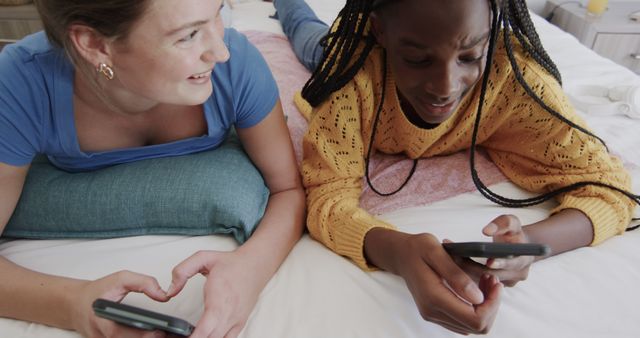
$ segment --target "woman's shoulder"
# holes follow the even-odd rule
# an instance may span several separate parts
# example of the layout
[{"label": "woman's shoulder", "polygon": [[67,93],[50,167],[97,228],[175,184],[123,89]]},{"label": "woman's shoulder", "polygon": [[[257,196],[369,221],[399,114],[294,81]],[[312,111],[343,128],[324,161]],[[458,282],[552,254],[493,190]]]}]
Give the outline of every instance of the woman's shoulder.
[{"label": "woman's shoulder", "polygon": [[21,82],[37,86],[37,82],[46,82],[49,77],[62,74],[69,74],[63,70],[70,70],[71,64],[63,50],[51,45],[45,33],[42,31],[28,36],[17,42],[7,45],[0,53],[0,82],[8,83],[11,89],[19,88],[17,84]]},{"label": "woman's shoulder", "polygon": [[248,39],[245,35],[232,28],[226,28],[225,32],[224,41],[229,51],[230,56],[227,62],[216,64],[212,76],[214,93],[208,102],[217,114],[226,115],[225,119],[235,121],[236,127],[247,128],[257,123],[272,110],[278,100],[279,94],[275,80],[265,60],[260,52]]},{"label": "woman's shoulder", "polygon": [[225,28],[224,41],[231,55],[231,60],[233,60],[233,57],[239,54],[247,55],[247,52],[250,56],[254,51],[257,52],[257,48],[250,42],[246,35],[240,32],[233,28]]},{"label": "woman's shoulder", "polygon": [[[371,102],[380,100],[376,96],[382,93],[381,87],[385,80],[386,82],[384,66],[385,64],[384,51],[381,46],[375,46],[369,53],[355,75],[345,85],[331,93],[320,105],[312,108],[306,100],[300,96],[297,99],[296,105],[301,109],[306,109],[306,115],[316,115],[317,112],[326,110],[334,104],[338,100],[348,99],[351,105],[364,101]],[[358,55],[354,55],[351,61],[358,59]]]},{"label": "woman's shoulder", "polygon": [[[536,101],[541,100],[549,107],[564,115],[571,114],[572,110],[565,95],[560,82],[526,50],[516,38],[512,36],[509,40],[510,44],[506,44],[501,34],[498,42],[492,65],[489,87],[490,91],[488,95],[490,100],[495,99],[496,104],[504,104],[513,107],[517,105],[519,109],[508,109],[512,114],[507,115],[521,118],[523,113],[535,119],[539,117],[538,113],[547,115],[546,110]],[[537,112],[533,116],[530,112]],[[512,61],[516,62],[512,66]]]},{"label": "woman's shoulder", "polygon": [[370,105],[380,100],[383,93],[383,86],[388,83],[388,79],[394,75],[387,69],[385,53],[384,49],[377,45],[373,47],[362,66],[358,71],[351,82],[352,86],[349,90],[355,90],[361,100],[361,104]]},{"label": "woman's shoulder", "polygon": [[215,65],[220,70],[216,73],[225,74],[231,81],[238,80],[237,75],[241,78],[252,77],[248,75],[256,75],[269,70],[262,55],[259,51],[244,34],[232,28],[225,28],[224,41],[230,56],[227,62]]},{"label": "woman's shoulder", "polygon": [[45,31],[41,31],[27,36],[17,42],[6,45],[0,54],[0,61],[5,62],[11,61],[14,62],[28,62],[34,59],[35,57],[57,52],[55,48],[51,45],[44,32]]},{"label": "woman's shoulder", "polygon": [[[376,45],[369,53],[356,73],[348,84],[333,93],[340,93],[344,91],[349,91],[354,90],[354,88],[360,92],[375,93],[379,93],[381,85],[385,79],[385,64],[384,49],[381,47]],[[352,61],[358,59],[359,55],[353,55]]]},{"label": "woman's shoulder", "polygon": [[234,46],[238,44],[241,44],[248,43],[248,40],[246,36],[238,31],[234,28],[225,28],[224,33],[224,40],[227,45],[227,47]]},{"label": "woman's shoulder", "polygon": [[[545,69],[522,45],[515,37],[511,36],[508,41],[508,46],[501,33],[497,42],[492,67],[492,77],[502,77],[506,86],[517,85],[517,76],[521,76],[529,86],[542,87],[548,88],[552,87],[554,91],[561,90],[561,85],[550,72]],[[511,58],[512,57],[518,67],[515,71],[513,67]],[[515,74],[516,70],[519,74]]]},{"label": "woman's shoulder", "polygon": [[71,101],[64,97],[70,93],[69,89],[72,85],[72,67],[66,56],[62,50],[52,46],[43,32],[39,32],[7,46],[0,53],[0,133],[7,144],[11,144],[14,150],[20,150],[12,157],[21,158],[19,163],[27,163],[27,157],[20,156],[33,153],[35,149],[39,151],[42,144],[42,135],[46,135],[51,122],[57,118],[52,113],[53,107],[61,107],[69,105]]},{"label": "woman's shoulder", "polygon": [[[254,47],[245,35],[232,28],[225,28],[224,43],[229,52],[229,59],[225,62],[216,64],[212,76],[212,80],[214,83],[214,90],[226,88],[230,90],[229,96],[233,92],[239,92],[239,89],[248,85],[257,78],[262,77],[264,72],[268,72],[268,68],[264,59],[255,46]],[[233,88],[237,90],[231,90]]]},{"label": "woman's shoulder", "polygon": [[[0,97],[6,106],[16,101],[14,107],[28,105],[28,102],[24,102],[26,98],[38,98],[43,95],[31,95],[37,91],[42,91],[47,85],[47,80],[51,75],[56,73],[58,69],[62,68],[58,62],[50,62],[51,59],[60,59],[54,49],[49,43],[43,31],[29,36],[15,43],[7,45],[0,53]],[[7,107],[3,107],[5,111]]]}]

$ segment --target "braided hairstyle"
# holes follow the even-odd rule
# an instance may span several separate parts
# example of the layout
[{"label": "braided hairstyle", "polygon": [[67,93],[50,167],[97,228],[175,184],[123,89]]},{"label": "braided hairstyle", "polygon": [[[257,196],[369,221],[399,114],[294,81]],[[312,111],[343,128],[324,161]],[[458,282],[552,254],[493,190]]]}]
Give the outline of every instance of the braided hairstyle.
[{"label": "braided hairstyle", "polygon": [[[362,67],[368,55],[376,43],[374,34],[368,34],[366,29],[371,13],[395,1],[393,0],[347,0],[345,6],[340,12],[330,32],[321,42],[325,48],[323,59],[303,88],[302,97],[315,107],[349,82]],[[604,141],[589,131],[566,118],[545,103],[531,88],[526,82],[515,57],[511,36],[514,36],[529,55],[561,84],[561,76],[556,66],[543,47],[530,16],[525,0],[488,0],[491,7],[492,17],[488,51],[484,73],[482,77],[479,102],[483,102],[486,93],[494,51],[501,32],[509,61],[516,78],[527,94],[549,113],[574,128],[597,139],[604,145]],[[509,207],[523,207],[535,205],[546,201],[560,194],[589,185],[609,188],[623,194],[640,205],[640,197],[617,187],[599,182],[578,182],[531,198],[521,199],[513,199],[502,196],[491,191],[479,178],[475,165],[475,154],[477,139],[483,104],[479,104],[474,125],[470,149],[470,168],[473,181],[477,189],[488,199],[495,203]],[[394,195],[404,187],[415,171],[417,160],[414,161],[411,171],[401,186],[394,191],[387,193],[380,192],[371,184],[369,176],[369,162],[378,119],[382,109],[386,88],[386,81],[382,81],[382,99],[379,105],[373,122],[372,133],[365,161],[365,177],[372,190],[382,196]],[[386,60],[382,65],[386,76]],[[639,224],[626,230],[638,228]]]},{"label": "braided hairstyle", "polygon": [[[378,8],[393,0],[347,0],[344,8],[340,11],[334,24],[335,28],[320,41],[325,49],[323,59],[303,88],[301,94],[313,107],[317,106],[332,93],[340,89],[352,79],[364,63],[369,53],[376,43],[375,37],[371,34],[364,35],[369,16],[373,8]],[[358,48],[363,48],[358,56],[357,54]],[[361,47],[361,40],[364,40],[364,47]],[[356,54],[357,57],[350,62]]]}]

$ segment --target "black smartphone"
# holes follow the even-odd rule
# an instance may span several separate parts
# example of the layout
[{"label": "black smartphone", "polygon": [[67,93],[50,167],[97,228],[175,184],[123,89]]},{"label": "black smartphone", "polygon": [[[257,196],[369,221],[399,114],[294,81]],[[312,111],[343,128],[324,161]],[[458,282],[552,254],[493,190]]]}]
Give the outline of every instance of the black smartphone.
[{"label": "black smartphone", "polygon": [[95,314],[100,317],[112,320],[118,323],[132,327],[145,330],[162,330],[171,333],[183,336],[188,336],[192,333],[194,326],[182,319],[151,311],[129,305],[119,303],[99,298],[94,301],[92,306]]},{"label": "black smartphone", "polygon": [[550,253],[550,249],[547,245],[534,243],[506,243],[484,242],[458,242],[456,243],[443,243],[443,247],[453,256],[470,257],[499,258],[507,258],[517,256],[545,256]]}]

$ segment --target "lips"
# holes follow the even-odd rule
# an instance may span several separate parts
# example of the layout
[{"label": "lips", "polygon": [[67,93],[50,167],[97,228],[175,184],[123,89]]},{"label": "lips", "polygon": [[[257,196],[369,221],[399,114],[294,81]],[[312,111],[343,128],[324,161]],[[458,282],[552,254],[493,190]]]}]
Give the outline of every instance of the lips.
[{"label": "lips", "polygon": [[453,109],[458,101],[456,100],[444,103],[434,103],[424,102],[424,106],[429,114],[439,118],[446,117],[452,113]]},{"label": "lips", "polygon": [[211,76],[212,69],[204,72],[196,74],[190,76],[189,79],[198,79],[207,78]]}]

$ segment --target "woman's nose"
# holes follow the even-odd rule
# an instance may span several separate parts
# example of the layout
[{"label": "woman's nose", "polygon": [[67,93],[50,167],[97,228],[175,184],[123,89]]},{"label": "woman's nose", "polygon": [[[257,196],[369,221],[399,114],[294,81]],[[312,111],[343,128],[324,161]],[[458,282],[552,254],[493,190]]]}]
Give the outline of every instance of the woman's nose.
[{"label": "woman's nose", "polygon": [[214,28],[209,37],[210,43],[207,49],[203,53],[201,57],[204,62],[211,63],[224,63],[229,59],[230,55],[229,51],[224,41],[224,31],[219,31]]},{"label": "woman's nose", "polygon": [[460,73],[455,65],[449,63],[440,65],[431,75],[429,81],[427,81],[427,91],[436,98],[442,101],[447,101],[450,97],[455,96],[460,89]]}]

